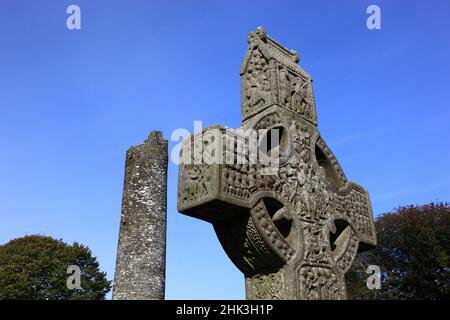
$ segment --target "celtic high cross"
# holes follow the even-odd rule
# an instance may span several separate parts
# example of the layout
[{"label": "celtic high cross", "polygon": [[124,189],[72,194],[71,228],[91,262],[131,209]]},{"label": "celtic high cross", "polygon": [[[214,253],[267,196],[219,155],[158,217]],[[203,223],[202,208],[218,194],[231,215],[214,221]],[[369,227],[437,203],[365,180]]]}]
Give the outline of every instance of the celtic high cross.
[{"label": "celtic high cross", "polygon": [[[345,275],[357,253],[376,245],[376,236],[368,192],[362,187],[348,180],[334,155],[319,134],[311,78],[298,64],[299,57],[297,52],[288,50],[266,35],[264,28],[258,28],[256,32],[250,32],[248,39],[249,46],[240,71],[242,80],[242,127],[235,130],[220,126],[213,126],[193,135],[182,143],[182,162],[179,167],[178,209],[181,213],[205,220],[213,224],[218,238],[229,257],[244,275],[247,299],[346,299]],[[261,147],[266,158],[277,153],[277,161],[261,163],[249,149],[255,145]],[[257,143],[251,142],[249,133],[258,132]],[[276,170],[267,173],[267,165],[273,166],[273,162],[277,164]],[[211,162],[211,157],[219,157],[223,162]],[[196,148],[203,151],[195,153]]]}]

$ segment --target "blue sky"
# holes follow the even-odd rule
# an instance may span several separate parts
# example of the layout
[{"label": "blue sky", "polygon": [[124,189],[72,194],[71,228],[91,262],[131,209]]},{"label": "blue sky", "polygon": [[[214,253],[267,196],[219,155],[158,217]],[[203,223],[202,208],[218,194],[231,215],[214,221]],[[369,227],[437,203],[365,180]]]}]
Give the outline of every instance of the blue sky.
[{"label": "blue sky", "polygon": [[[201,120],[205,126],[219,124],[235,127],[240,125],[240,84],[239,69],[247,47],[247,33],[262,25],[270,35],[284,45],[300,52],[300,65],[313,76],[320,132],[340,162],[348,177],[369,189],[375,215],[386,212],[400,205],[450,199],[450,147],[450,38],[450,3],[445,1],[210,1],[98,1],[41,1],[2,0],[0,7],[0,244],[27,234],[46,234],[69,242],[78,241],[89,246],[100,261],[101,267],[113,279],[119,223],[125,152],[129,146],[141,143],[151,130],[162,130],[167,139],[175,128],[193,129],[193,120]],[[176,210],[177,167],[170,163],[168,183],[168,239],[166,295],[168,299],[188,299],[245,298],[243,277],[229,260],[219,244],[211,225],[179,214]],[[66,7],[71,4],[79,4],[82,14],[82,29],[70,31],[66,27]],[[379,5],[382,13],[382,30],[366,29],[366,9],[370,3]]]}]

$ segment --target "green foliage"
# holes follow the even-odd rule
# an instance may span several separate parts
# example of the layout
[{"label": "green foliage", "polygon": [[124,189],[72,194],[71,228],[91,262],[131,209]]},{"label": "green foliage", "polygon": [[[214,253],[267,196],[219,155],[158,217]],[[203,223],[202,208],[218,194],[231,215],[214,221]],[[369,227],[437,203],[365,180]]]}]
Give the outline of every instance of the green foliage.
[{"label": "green foliage", "polygon": [[[106,278],[106,274],[99,271],[99,265],[89,248],[77,243],[70,246],[61,240],[57,240],[46,236],[32,235],[12,240],[6,244],[0,246],[0,299],[21,299],[44,300],[79,299],[105,299],[105,295],[110,291],[111,283]],[[70,275],[66,273],[69,265],[77,265],[81,271],[81,289],[67,289],[67,280]]]},{"label": "green foliage", "polygon": [[[378,242],[377,248],[363,253],[356,258],[352,267],[346,277],[348,294],[350,299],[449,299],[450,269],[449,262],[450,254],[450,208],[448,203],[431,203],[423,206],[416,206],[400,207],[393,212],[381,215],[375,222],[377,232]],[[366,286],[367,275],[365,268],[371,264],[380,266],[382,276],[381,289],[377,290],[369,290]]]}]

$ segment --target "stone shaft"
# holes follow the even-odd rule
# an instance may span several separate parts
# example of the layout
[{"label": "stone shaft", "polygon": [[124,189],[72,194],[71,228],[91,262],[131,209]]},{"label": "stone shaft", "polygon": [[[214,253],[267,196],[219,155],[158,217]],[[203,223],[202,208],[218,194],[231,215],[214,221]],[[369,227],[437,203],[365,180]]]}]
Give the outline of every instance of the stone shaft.
[{"label": "stone shaft", "polygon": [[161,132],[153,131],[142,145],[131,147],[126,153],[125,175],[117,256],[113,295],[113,300],[147,300],[164,299],[165,283],[166,235],[166,206],[168,147],[167,142],[163,137]]}]

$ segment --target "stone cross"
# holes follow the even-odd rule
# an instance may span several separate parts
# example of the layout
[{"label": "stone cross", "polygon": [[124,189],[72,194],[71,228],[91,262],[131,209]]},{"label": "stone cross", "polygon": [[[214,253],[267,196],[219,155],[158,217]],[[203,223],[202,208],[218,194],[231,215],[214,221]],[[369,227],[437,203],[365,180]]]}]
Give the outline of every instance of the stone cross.
[{"label": "stone cross", "polygon": [[[178,212],[205,220],[213,224],[217,236],[228,256],[244,275],[247,299],[346,299],[346,293],[344,276],[358,252],[368,249],[376,245],[376,236],[368,192],[362,187],[348,180],[335,157],[319,133],[311,77],[298,65],[299,57],[297,52],[286,49],[268,36],[263,28],[258,28],[256,32],[250,32],[248,39],[249,46],[241,68],[242,89],[241,96],[242,126],[238,129],[214,126],[193,135],[183,142],[180,153],[182,162],[179,167]],[[253,145],[262,149],[256,154],[250,151]],[[265,161],[273,154],[277,155],[275,162]],[[269,166],[273,169],[273,162],[278,166],[271,172],[263,171]],[[256,131],[257,140],[250,139]]]},{"label": "stone cross", "polygon": [[116,300],[149,300],[164,299],[165,283],[166,235],[166,207],[168,148],[167,142],[159,131],[153,131],[143,144],[131,147],[126,153],[125,174],[119,237],[113,293],[112,298]]}]

